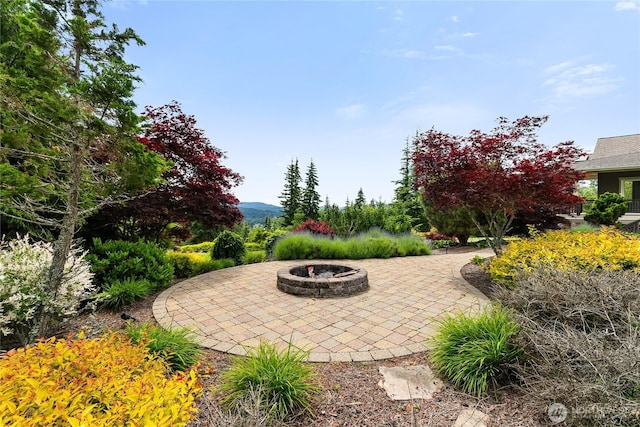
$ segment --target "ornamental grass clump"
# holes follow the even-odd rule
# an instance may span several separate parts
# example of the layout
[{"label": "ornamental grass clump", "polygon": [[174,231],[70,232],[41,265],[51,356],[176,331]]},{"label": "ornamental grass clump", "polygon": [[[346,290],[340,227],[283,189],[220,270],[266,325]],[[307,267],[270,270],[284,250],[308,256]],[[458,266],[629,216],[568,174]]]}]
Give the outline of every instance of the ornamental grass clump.
[{"label": "ornamental grass clump", "polygon": [[95,297],[100,299],[101,305],[112,310],[118,310],[127,305],[144,298],[150,294],[152,287],[149,281],[141,279],[139,280],[129,278],[122,281],[115,281],[105,286],[103,291]]},{"label": "ornamental grass clump", "polygon": [[85,258],[86,254],[76,248],[72,248],[66,260],[61,284],[55,293],[47,289],[49,271],[53,257],[53,246],[49,243],[35,241],[31,242],[28,235],[11,240],[0,242],[0,348],[2,348],[2,337],[9,337],[22,345],[35,341],[39,334],[40,325],[44,316],[50,317],[53,323],[72,317],[77,314],[81,303],[90,299],[95,292],[89,265]]},{"label": "ornamental grass clump", "polygon": [[291,343],[281,352],[274,344],[262,341],[257,348],[247,349],[247,357],[232,356],[232,364],[222,375],[222,383],[218,389],[222,394],[224,403],[231,407],[236,407],[253,395],[258,394],[260,405],[267,409],[268,418],[275,421],[286,419],[301,412],[313,413],[312,407],[314,399],[320,392],[320,387],[316,379],[316,373],[311,365],[304,363],[309,353],[299,349],[295,349]]},{"label": "ornamental grass clump", "polygon": [[425,240],[419,236],[407,234],[393,235],[374,229],[355,237],[347,239],[341,239],[337,238],[331,239],[325,236],[315,236],[305,232],[291,233],[281,238],[277,243],[273,252],[275,258],[279,260],[302,259],[356,259],[387,258],[399,256],[409,256],[426,255],[430,253],[430,249]]},{"label": "ornamental grass clump", "polygon": [[592,232],[549,231],[532,239],[525,239],[510,243],[500,257],[494,258],[489,265],[489,272],[495,282],[511,287],[515,286],[515,279],[516,275],[533,271],[541,266],[563,271],[578,270],[629,270],[640,271],[640,236],[623,233],[613,228],[603,227],[600,231]]},{"label": "ornamental grass clump", "polygon": [[138,426],[177,427],[187,425],[197,410],[194,403],[201,390],[201,386],[195,372],[169,374],[166,364],[161,360],[151,356],[143,343],[133,345],[127,337],[121,334],[111,333],[96,339],[58,339],[52,338],[28,347],[10,351],[0,357],[0,426],[38,427],[43,426]]},{"label": "ornamental grass clump", "polygon": [[515,289],[497,289],[496,298],[513,311],[527,356],[527,362],[514,366],[531,403],[541,409],[555,402],[564,404],[568,408],[579,408],[584,410],[570,412],[567,422],[571,425],[592,426],[637,426],[640,406],[640,273],[635,271],[589,270],[562,271],[548,268],[540,268],[516,278]]},{"label": "ornamental grass clump", "polygon": [[447,378],[456,386],[462,389],[466,393],[478,397],[484,396],[489,387],[496,389],[500,381],[508,378],[511,372],[510,365],[517,361],[522,352],[521,348],[514,343],[518,330],[517,325],[511,318],[508,310],[499,305],[494,305],[477,316],[470,316],[462,314],[445,319],[433,340],[434,349],[431,355],[431,361],[435,370]]},{"label": "ornamental grass clump", "polygon": [[191,331],[186,328],[165,329],[161,327],[145,323],[143,324],[128,324],[126,330],[127,335],[129,336],[134,344],[141,343],[145,344],[150,353],[159,357],[166,361],[171,368],[176,371],[185,371],[194,365],[200,358],[201,352],[197,343]]}]

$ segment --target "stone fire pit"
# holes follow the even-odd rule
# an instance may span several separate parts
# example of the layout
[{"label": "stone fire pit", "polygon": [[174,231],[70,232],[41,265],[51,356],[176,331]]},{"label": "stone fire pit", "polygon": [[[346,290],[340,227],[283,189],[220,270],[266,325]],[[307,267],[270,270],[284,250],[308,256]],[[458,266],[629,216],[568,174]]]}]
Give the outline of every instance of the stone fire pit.
[{"label": "stone fire pit", "polygon": [[277,286],[279,290],[294,295],[318,298],[327,298],[349,296],[364,292],[369,289],[367,272],[365,269],[342,264],[315,263],[311,262],[280,269],[277,274]]}]

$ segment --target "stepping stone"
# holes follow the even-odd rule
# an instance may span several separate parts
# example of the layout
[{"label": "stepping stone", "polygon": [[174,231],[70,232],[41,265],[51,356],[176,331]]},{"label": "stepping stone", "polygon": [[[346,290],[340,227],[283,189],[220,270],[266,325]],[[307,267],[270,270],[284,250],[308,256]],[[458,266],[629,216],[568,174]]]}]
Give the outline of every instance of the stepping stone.
[{"label": "stepping stone", "polygon": [[377,384],[384,389],[389,397],[394,400],[428,399],[443,386],[442,382],[436,378],[430,368],[425,365],[417,365],[413,366],[379,367],[379,371],[384,378]]},{"label": "stepping stone", "polygon": [[489,420],[489,415],[475,409],[463,409],[460,413],[453,427],[486,427]]}]

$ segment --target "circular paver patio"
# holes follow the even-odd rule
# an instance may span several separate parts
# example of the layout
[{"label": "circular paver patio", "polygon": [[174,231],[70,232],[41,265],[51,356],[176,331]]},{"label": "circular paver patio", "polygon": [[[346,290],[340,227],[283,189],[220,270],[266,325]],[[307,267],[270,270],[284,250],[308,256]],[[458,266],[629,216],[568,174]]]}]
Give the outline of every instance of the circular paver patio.
[{"label": "circular paver patio", "polygon": [[386,359],[424,351],[427,339],[433,336],[438,326],[438,320],[448,313],[479,311],[487,304],[489,299],[459,276],[460,268],[476,255],[489,256],[491,251],[481,250],[471,252],[413,257],[343,261],[368,270],[370,290],[362,294],[344,298],[314,299],[286,294],[276,289],[277,273],[279,268],[300,264],[302,261],[277,261],[240,266],[211,272],[185,280],[169,288],[159,295],[153,306],[154,316],[162,327],[186,327],[192,330],[201,345],[208,348],[237,355],[246,355],[245,348],[256,346],[263,339],[284,347],[290,340],[296,346],[309,351],[309,361],[318,362],[341,361],[366,361]]}]

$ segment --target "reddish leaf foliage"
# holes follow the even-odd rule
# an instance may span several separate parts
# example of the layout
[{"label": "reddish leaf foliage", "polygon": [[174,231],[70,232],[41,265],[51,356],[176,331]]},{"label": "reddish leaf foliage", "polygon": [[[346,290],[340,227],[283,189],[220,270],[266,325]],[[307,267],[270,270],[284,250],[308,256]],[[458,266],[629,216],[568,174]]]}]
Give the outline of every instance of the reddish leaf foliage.
[{"label": "reddish leaf foliage", "polygon": [[301,224],[292,231],[295,232],[308,232],[313,234],[317,234],[329,236],[332,238],[335,236],[334,230],[325,222],[323,221],[320,222],[308,219],[303,223]]},{"label": "reddish leaf foliage", "polygon": [[[147,107],[144,114],[152,123],[138,140],[150,150],[157,152],[173,163],[173,167],[163,174],[164,183],[155,189],[144,193],[120,207],[112,207],[105,213],[120,222],[128,237],[142,237],[152,240],[160,239],[160,234],[171,223],[181,223],[186,225],[193,221],[198,221],[209,227],[223,226],[230,227],[242,220],[242,215],[237,207],[238,199],[231,193],[231,189],[242,182],[242,177],[220,163],[226,157],[225,153],[212,145],[202,130],[197,128],[195,118],[182,112],[180,104],[175,101],[158,108]],[[127,232],[126,227],[132,227]]]},{"label": "reddish leaf foliage", "polygon": [[581,198],[574,194],[576,182],[583,178],[583,173],[575,170],[572,165],[585,154],[571,142],[564,142],[550,148],[537,141],[536,132],[547,120],[548,116],[536,117],[525,116],[512,122],[503,117],[498,119],[498,126],[487,134],[474,129],[467,137],[451,135],[433,129],[418,135],[414,141],[413,161],[416,177],[416,186],[421,189],[425,200],[431,201],[436,209],[464,207],[484,212],[502,211],[511,216],[517,211],[524,212],[545,207],[553,211],[581,202]]},{"label": "reddish leaf foliage", "polygon": [[425,239],[432,240],[446,240],[455,241],[455,237],[448,236],[434,231],[430,231],[428,232],[422,233],[422,235]]}]

